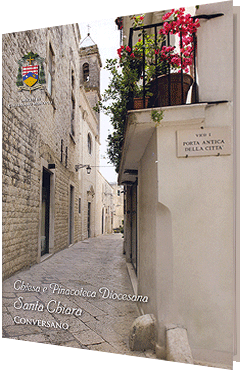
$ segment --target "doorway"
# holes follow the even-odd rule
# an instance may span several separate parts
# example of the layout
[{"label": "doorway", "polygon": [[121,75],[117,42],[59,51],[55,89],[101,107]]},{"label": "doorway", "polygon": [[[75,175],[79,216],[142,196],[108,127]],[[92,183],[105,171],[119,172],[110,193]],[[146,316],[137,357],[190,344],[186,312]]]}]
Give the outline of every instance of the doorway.
[{"label": "doorway", "polygon": [[41,257],[45,254],[49,253],[49,236],[50,214],[50,178],[51,174],[44,168],[43,167],[42,182],[42,210],[41,215],[42,213],[41,226]]},{"label": "doorway", "polygon": [[73,244],[74,240],[74,188],[71,184],[70,186],[70,195],[69,212],[69,244]]},{"label": "doorway", "polygon": [[88,220],[87,224],[88,234],[88,238],[92,237],[91,236],[91,204],[92,203],[88,202]]},{"label": "doorway", "polygon": [[138,242],[137,237],[137,184],[138,186],[137,181],[136,181],[131,188],[131,208],[132,212],[131,213],[131,261],[133,266],[136,273],[137,275],[137,246]]},{"label": "doorway", "polygon": [[102,234],[104,234],[104,208],[102,208]]}]

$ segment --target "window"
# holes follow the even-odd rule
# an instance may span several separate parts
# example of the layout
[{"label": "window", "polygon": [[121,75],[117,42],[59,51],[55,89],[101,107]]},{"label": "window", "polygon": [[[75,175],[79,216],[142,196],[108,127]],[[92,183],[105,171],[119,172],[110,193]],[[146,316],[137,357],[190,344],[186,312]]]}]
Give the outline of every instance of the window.
[{"label": "window", "polygon": [[81,198],[79,198],[79,215],[81,212]]},{"label": "window", "polygon": [[120,190],[118,190],[117,193],[118,196],[120,196]]},{"label": "window", "polygon": [[61,162],[63,162],[63,139],[61,139]]},{"label": "window", "polygon": [[71,135],[74,136],[75,134],[75,101],[74,92],[75,82],[74,71],[72,68],[71,73]]},{"label": "window", "polygon": [[69,166],[68,165],[68,147],[66,147],[65,152],[65,167]]},{"label": "window", "polygon": [[54,54],[52,49],[51,44],[49,44],[49,48],[48,65],[48,74],[47,89],[50,95],[52,95],[53,86],[53,82],[54,64]]},{"label": "window", "polygon": [[88,141],[88,151],[90,155],[92,152],[92,143],[91,136],[92,135],[88,134],[87,143]]},{"label": "window", "polygon": [[75,133],[74,127],[75,111],[75,100],[73,95],[72,94],[71,103],[72,107],[71,108],[71,133],[74,137]]},{"label": "window", "polygon": [[72,69],[71,77],[71,81],[72,89],[74,89],[75,85],[75,79],[74,72]]},{"label": "window", "polygon": [[89,80],[89,65],[88,63],[84,63],[83,66],[83,80],[84,82],[88,82]]}]

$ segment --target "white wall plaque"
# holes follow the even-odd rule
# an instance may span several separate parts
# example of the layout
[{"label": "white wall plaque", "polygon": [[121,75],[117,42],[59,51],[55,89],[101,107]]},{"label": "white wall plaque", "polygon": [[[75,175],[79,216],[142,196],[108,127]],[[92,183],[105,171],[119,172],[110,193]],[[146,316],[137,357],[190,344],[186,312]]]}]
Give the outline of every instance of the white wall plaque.
[{"label": "white wall plaque", "polygon": [[181,130],[177,131],[177,157],[202,156],[230,155],[232,153],[231,134],[231,127],[221,127],[219,128],[207,128],[199,129]]}]

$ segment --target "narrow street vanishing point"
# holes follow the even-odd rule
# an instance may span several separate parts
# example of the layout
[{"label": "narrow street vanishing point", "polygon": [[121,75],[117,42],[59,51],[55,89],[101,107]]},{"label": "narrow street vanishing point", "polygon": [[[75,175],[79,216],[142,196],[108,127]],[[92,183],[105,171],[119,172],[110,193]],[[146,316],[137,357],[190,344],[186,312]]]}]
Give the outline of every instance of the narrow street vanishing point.
[{"label": "narrow street vanishing point", "polygon": [[[110,292],[133,294],[131,283],[128,274],[125,259],[122,253],[122,238],[120,234],[112,234],[93,238],[87,239],[55,254],[51,257],[25,271],[19,272],[3,282],[3,337],[49,344],[103,351],[114,353],[146,357],[155,357],[151,352],[132,352],[128,345],[128,335],[131,324],[139,315],[136,302],[111,299],[104,299],[98,294],[94,299],[93,295],[102,287],[108,288]],[[92,292],[92,297],[80,297],[81,291]],[[36,291],[21,290],[24,285],[36,287]],[[74,314],[55,313],[62,308]],[[75,295],[66,295],[70,290]],[[56,325],[56,322],[63,326]]]}]

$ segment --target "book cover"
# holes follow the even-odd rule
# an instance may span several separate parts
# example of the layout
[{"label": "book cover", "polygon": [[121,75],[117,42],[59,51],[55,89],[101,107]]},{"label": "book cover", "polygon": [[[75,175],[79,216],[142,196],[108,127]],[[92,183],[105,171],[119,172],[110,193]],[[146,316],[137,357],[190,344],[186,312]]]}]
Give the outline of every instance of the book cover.
[{"label": "book cover", "polygon": [[236,319],[236,212],[235,205],[236,168],[236,117],[234,76],[236,72],[236,31],[231,0],[183,7],[180,3],[172,8],[140,13],[136,5],[136,13],[121,16],[121,9],[110,19],[101,18],[91,23],[85,21],[2,34],[2,41],[2,194],[2,233],[2,337],[10,339],[73,348],[80,351],[106,353],[110,356],[125,355],[168,366],[175,363],[231,369],[237,350]]}]

